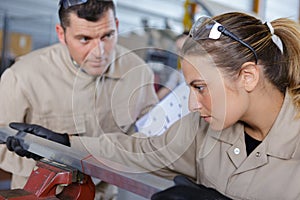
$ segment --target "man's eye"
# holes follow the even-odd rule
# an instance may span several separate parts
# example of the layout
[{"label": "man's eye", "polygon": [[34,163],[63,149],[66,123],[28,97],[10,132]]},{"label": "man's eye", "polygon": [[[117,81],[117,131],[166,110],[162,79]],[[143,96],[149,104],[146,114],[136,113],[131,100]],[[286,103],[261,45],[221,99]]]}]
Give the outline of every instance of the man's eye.
[{"label": "man's eye", "polygon": [[87,37],[82,37],[81,39],[80,37],[80,42],[84,44],[88,42],[89,40],[89,38]]},{"label": "man's eye", "polygon": [[108,38],[109,38],[113,36],[113,33],[110,33],[105,36]]},{"label": "man's eye", "polygon": [[102,39],[104,40],[108,40],[112,38],[113,38],[114,34],[114,32],[110,33],[109,33],[105,35]]}]

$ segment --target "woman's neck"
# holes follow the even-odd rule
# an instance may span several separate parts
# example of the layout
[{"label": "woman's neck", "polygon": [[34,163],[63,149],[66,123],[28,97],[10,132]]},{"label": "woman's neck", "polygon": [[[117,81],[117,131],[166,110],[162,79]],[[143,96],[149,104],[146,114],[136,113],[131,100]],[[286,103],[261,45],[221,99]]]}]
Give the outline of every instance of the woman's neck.
[{"label": "woman's neck", "polygon": [[284,95],[277,90],[271,89],[272,90],[250,94],[251,101],[251,105],[249,107],[248,111],[245,115],[242,120],[245,124],[245,132],[252,137],[258,140],[262,141],[266,137],[274,123],[281,109],[284,99]]}]

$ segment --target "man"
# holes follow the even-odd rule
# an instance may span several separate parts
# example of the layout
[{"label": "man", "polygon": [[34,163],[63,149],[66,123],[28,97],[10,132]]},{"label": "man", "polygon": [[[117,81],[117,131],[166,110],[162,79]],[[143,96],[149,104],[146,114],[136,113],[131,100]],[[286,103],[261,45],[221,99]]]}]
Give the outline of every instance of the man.
[{"label": "man", "polygon": [[[0,84],[0,126],[6,126],[12,121],[40,124],[50,129],[62,132],[71,133],[78,135],[96,137],[103,133],[110,132],[118,132],[129,133],[132,129],[132,123],[158,101],[153,86],[153,75],[151,71],[139,57],[117,44],[117,33],[119,21],[116,17],[114,3],[110,1],[102,1],[96,0],[80,1],[60,0],[59,17],[61,23],[55,27],[60,43],[31,53],[21,58],[10,68],[3,73]],[[30,175],[35,163],[32,159],[21,158],[6,150],[6,145],[0,145],[0,168],[13,173],[12,188],[22,188],[26,182],[26,178]],[[106,200],[114,197],[105,197]]]}]

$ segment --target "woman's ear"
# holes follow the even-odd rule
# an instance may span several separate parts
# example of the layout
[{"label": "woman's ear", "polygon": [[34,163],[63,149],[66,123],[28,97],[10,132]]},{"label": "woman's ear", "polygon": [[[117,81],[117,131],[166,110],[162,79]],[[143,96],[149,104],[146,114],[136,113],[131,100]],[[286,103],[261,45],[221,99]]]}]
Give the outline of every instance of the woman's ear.
[{"label": "woman's ear", "polygon": [[58,38],[60,42],[61,43],[65,45],[66,44],[65,39],[65,31],[63,27],[59,24],[56,24],[56,31]]},{"label": "woman's ear", "polygon": [[258,84],[258,83],[260,76],[260,70],[259,66],[252,62],[247,62],[242,65],[239,76],[240,76],[240,80],[244,88],[247,92],[249,92],[253,91]]}]

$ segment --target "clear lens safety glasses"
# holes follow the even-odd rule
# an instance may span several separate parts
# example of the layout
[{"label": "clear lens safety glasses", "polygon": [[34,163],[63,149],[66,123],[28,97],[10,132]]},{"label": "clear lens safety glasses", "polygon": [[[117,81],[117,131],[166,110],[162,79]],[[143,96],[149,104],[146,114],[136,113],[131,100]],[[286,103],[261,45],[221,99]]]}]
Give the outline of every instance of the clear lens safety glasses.
[{"label": "clear lens safety glasses", "polygon": [[[83,4],[89,1],[87,0],[60,0],[59,5],[64,7],[64,9],[68,9],[70,7]],[[100,1],[104,1],[108,2],[113,0],[97,0]]]},{"label": "clear lens safety glasses", "polygon": [[82,4],[87,2],[89,0],[60,0],[59,5],[62,6],[66,9],[68,9],[68,8],[73,6]]},{"label": "clear lens safety glasses", "polygon": [[237,37],[236,35],[227,30],[224,26],[207,16],[203,16],[198,19],[193,25],[191,29],[189,34],[192,38],[195,41],[203,39],[208,39],[218,40],[221,36],[222,34],[238,42],[253,52],[255,58],[255,62],[257,65],[258,58],[257,54],[253,47]]}]

